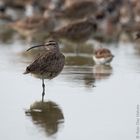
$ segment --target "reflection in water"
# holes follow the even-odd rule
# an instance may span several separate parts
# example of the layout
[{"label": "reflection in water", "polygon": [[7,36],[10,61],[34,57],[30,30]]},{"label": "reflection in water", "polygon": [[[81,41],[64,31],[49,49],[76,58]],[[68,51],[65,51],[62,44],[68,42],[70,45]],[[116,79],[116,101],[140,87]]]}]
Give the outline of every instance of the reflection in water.
[{"label": "reflection in water", "polygon": [[89,57],[89,55],[85,56],[79,55],[77,56],[75,55],[71,56],[66,56],[65,65],[69,65],[70,67],[70,65],[77,66],[85,65],[92,66],[94,63],[92,57]]},{"label": "reflection in water", "polygon": [[58,132],[60,125],[60,124],[64,123],[64,118],[63,114],[61,110],[57,104],[51,101],[46,102],[38,101],[36,102],[34,102],[30,107],[30,109],[25,112],[26,115],[30,117],[31,117],[33,123],[39,127],[44,129],[44,130],[48,137],[49,136],[50,136]]},{"label": "reflection in water", "polygon": [[92,66],[66,66],[64,69],[63,76],[64,74],[64,79],[65,77],[67,81],[71,81],[76,83],[77,85],[77,82],[79,86],[80,85],[84,82],[84,85],[87,87],[92,87],[95,81],[94,74],[93,76]]},{"label": "reflection in water", "polygon": [[134,47],[135,51],[135,54],[139,56],[140,56],[140,39],[138,40],[136,40],[135,43]]},{"label": "reflection in water", "polygon": [[[84,43],[80,44],[73,44],[73,43],[69,41],[65,41],[65,43],[63,40],[62,44],[64,47],[62,49],[63,52],[66,53],[75,53],[75,51],[77,51],[78,54],[93,54],[94,49],[93,46],[95,45],[91,44]],[[76,46],[77,48],[75,48]],[[78,49],[76,50],[74,49]]]},{"label": "reflection in water", "polygon": [[88,73],[84,75],[83,80],[84,78],[84,82],[86,86],[87,87],[96,87],[95,84],[96,79],[95,78],[93,73]]},{"label": "reflection in water", "polygon": [[95,79],[98,80],[107,79],[110,75],[111,77],[112,71],[113,71],[111,66],[109,65],[96,65],[93,67],[93,71]]},{"label": "reflection in water", "polygon": [[95,82],[97,81],[106,79],[110,77],[112,73],[112,67],[109,65],[95,65],[93,68],[93,73],[86,74],[84,77],[85,85],[89,87],[91,86],[96,87]]},{"label": "reflection in water", "polygon": [[71,80],[73,82],[77,82],[75,83],[82,84],[79,82],[84,82],[84,84],[87,88],[91,88],[96,87],[95,82],[98,81],[103,80],[109,78],[112,74],[113,69],[112,68],[110,65],[95,65],[93,66],[69,66],[65,67],[63,75],[65,75],[66,79]]}]

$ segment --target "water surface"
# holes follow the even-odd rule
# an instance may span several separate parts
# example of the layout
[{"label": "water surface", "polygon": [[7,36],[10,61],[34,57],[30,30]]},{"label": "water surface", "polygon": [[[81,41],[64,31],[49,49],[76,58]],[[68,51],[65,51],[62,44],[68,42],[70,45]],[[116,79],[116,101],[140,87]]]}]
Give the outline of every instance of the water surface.
[{"label": "water surface", "polygon": [[[0,118],[0,139],[7,140],[15,139],[26,140],[24,139],[36,140],[40,139],[44,140],[48,139],[53,140],[55,139],[60,140],[68,140],[75,139],[84,140],[88,139],[105,140],[131,140],[136,138],[136,107],[140,102],[139,100],[140,96],[140,52],[139,54],[140,47],[138,44],[131,42],[124,42],[120,41],[116,43],[103,44],[111,50],[115,57],[110,66],[95,66],[92,57],[92,53],[84,53],[77,54],[65,51],[66,59],[66,64],[62,73],[57,77],[52,80],[45,80],[46,86],[45,105],[36,104],[34,112],[31,112],[35,104],[40,102],[42,93],[41,80],[31,75],[23,75],[24,70],[31,60],[33,56],[32,53],[28,54],[24,54],[26,50],[30,45],[28,41],[12,35],[12,40],[1,40],[0,47],[0,86],[1,84],[0,93],[0,111],[1,109]],[[38,108],[43,110],[42,107],[48,110],[43,114]],[[67,50],[66,46],[64,46],[66,51]]]}]

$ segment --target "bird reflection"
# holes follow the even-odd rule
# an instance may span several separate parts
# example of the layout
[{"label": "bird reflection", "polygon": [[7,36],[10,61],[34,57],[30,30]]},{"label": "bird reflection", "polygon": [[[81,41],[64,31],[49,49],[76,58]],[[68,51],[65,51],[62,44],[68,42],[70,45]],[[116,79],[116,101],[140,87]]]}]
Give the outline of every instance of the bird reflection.
[{"label": "bird reflection", "polygon": [[60,127],[60,124],[64,123],[64,118],[63,114],[61,110],[57,104],[51,101],[46,102],[38,101],[37,101],[33,103],[30,107],[30,109],[25,112],[26,116],[27,116],[31,117],[33,123],[39,127],[44,129],[44,130],[48,137],[49,136],[53,135],[57,133]]},{"label": "bird reflection", "polygon": [[94,74],[95,73],[89,73],[85,74],[83,78],[84,80],[84,82],[87,88],[92,87],[96,87],[95,83],[96,81]]},{"label": "bird reflection", "polygon": [[85,87],[88,88],[92,88],[96,87],[96,82],[103,80],[105,80],[109,78],[112,74],[113,69],[112,68],[110,65],[102,65],[86,66],[82,66],[78,65],[80,66],[74,66],[76,67],[69,66],[65,67],[64,72],[65,76],[67,80],[72,80],[70,81],[75,82],[79,84],[82,83],[80,82],[84,83]]},{"label": "bird reflection", "polygon": [[76,56],[72,55],[74,56],[66,56],[66,60],[65,64],[71,66],[69,65],[74,66],[83,66],[81,65],[85,66],[83,65],[91,66],[95,63],[93,62],[92,58],[87,55],[88,56],[84,55],[86,56],[78,55],[80,56]]},{"label": "bird reflection", "polygon": [[93,68],[93,70],[94,76],[96,80],[101,80],[106,79],[110,76],[111,76],[113,70],[111,66],[112,65],[95,65]]},{"label": "bird reflection", "polygon": [[112,69],[113,70],[111,66],[109,65],[95,65],[93,68],[93,72],[89,73],[87,73],[84,77],[85,85],[88,87],[92,87],[90,86],[95,87],[96,87],[96,81],[104,80],[110,77],[112,73]]}]

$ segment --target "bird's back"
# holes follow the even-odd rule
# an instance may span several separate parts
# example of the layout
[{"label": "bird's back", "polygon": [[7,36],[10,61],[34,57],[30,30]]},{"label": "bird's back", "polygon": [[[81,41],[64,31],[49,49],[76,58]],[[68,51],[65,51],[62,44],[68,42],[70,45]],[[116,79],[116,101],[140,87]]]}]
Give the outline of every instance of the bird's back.
[{"label": "bird's back", "polygon": [[61,28],[61,29],[58,30],[51,33],[51,35],[55,38],[63,38],[68,39],[73,41],[77,41],[80,40],[80,41],[84,39],[85,40],[87,40],[96,29],[96,24],[93,24],[87,21],[81,21],[79,22],[73,23]]},{"label": "bird's back", "polygon": [[26,70],[25,74],[28,73],[37,74],[35,75],[40,75],[48,79],[51,79],[57,76],[62,70],[64,66],[65,61],[65,57],[64,56],[61,52],[56,52],[49,51],[45,52],[44,54],[42,54],[36,58],[34,62],[27,67]]}]

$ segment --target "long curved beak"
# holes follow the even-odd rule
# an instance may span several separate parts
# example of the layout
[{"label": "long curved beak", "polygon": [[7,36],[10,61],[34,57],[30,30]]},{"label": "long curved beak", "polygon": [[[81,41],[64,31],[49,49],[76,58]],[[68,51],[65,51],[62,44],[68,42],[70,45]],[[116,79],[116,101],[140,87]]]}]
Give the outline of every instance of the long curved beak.
[{"label": "long curved beak", "polygon": [[33,46],[26,50],[27,51],[28,51],[37,47],[43,47],[45,45],[43,44],[39,45]]}]

